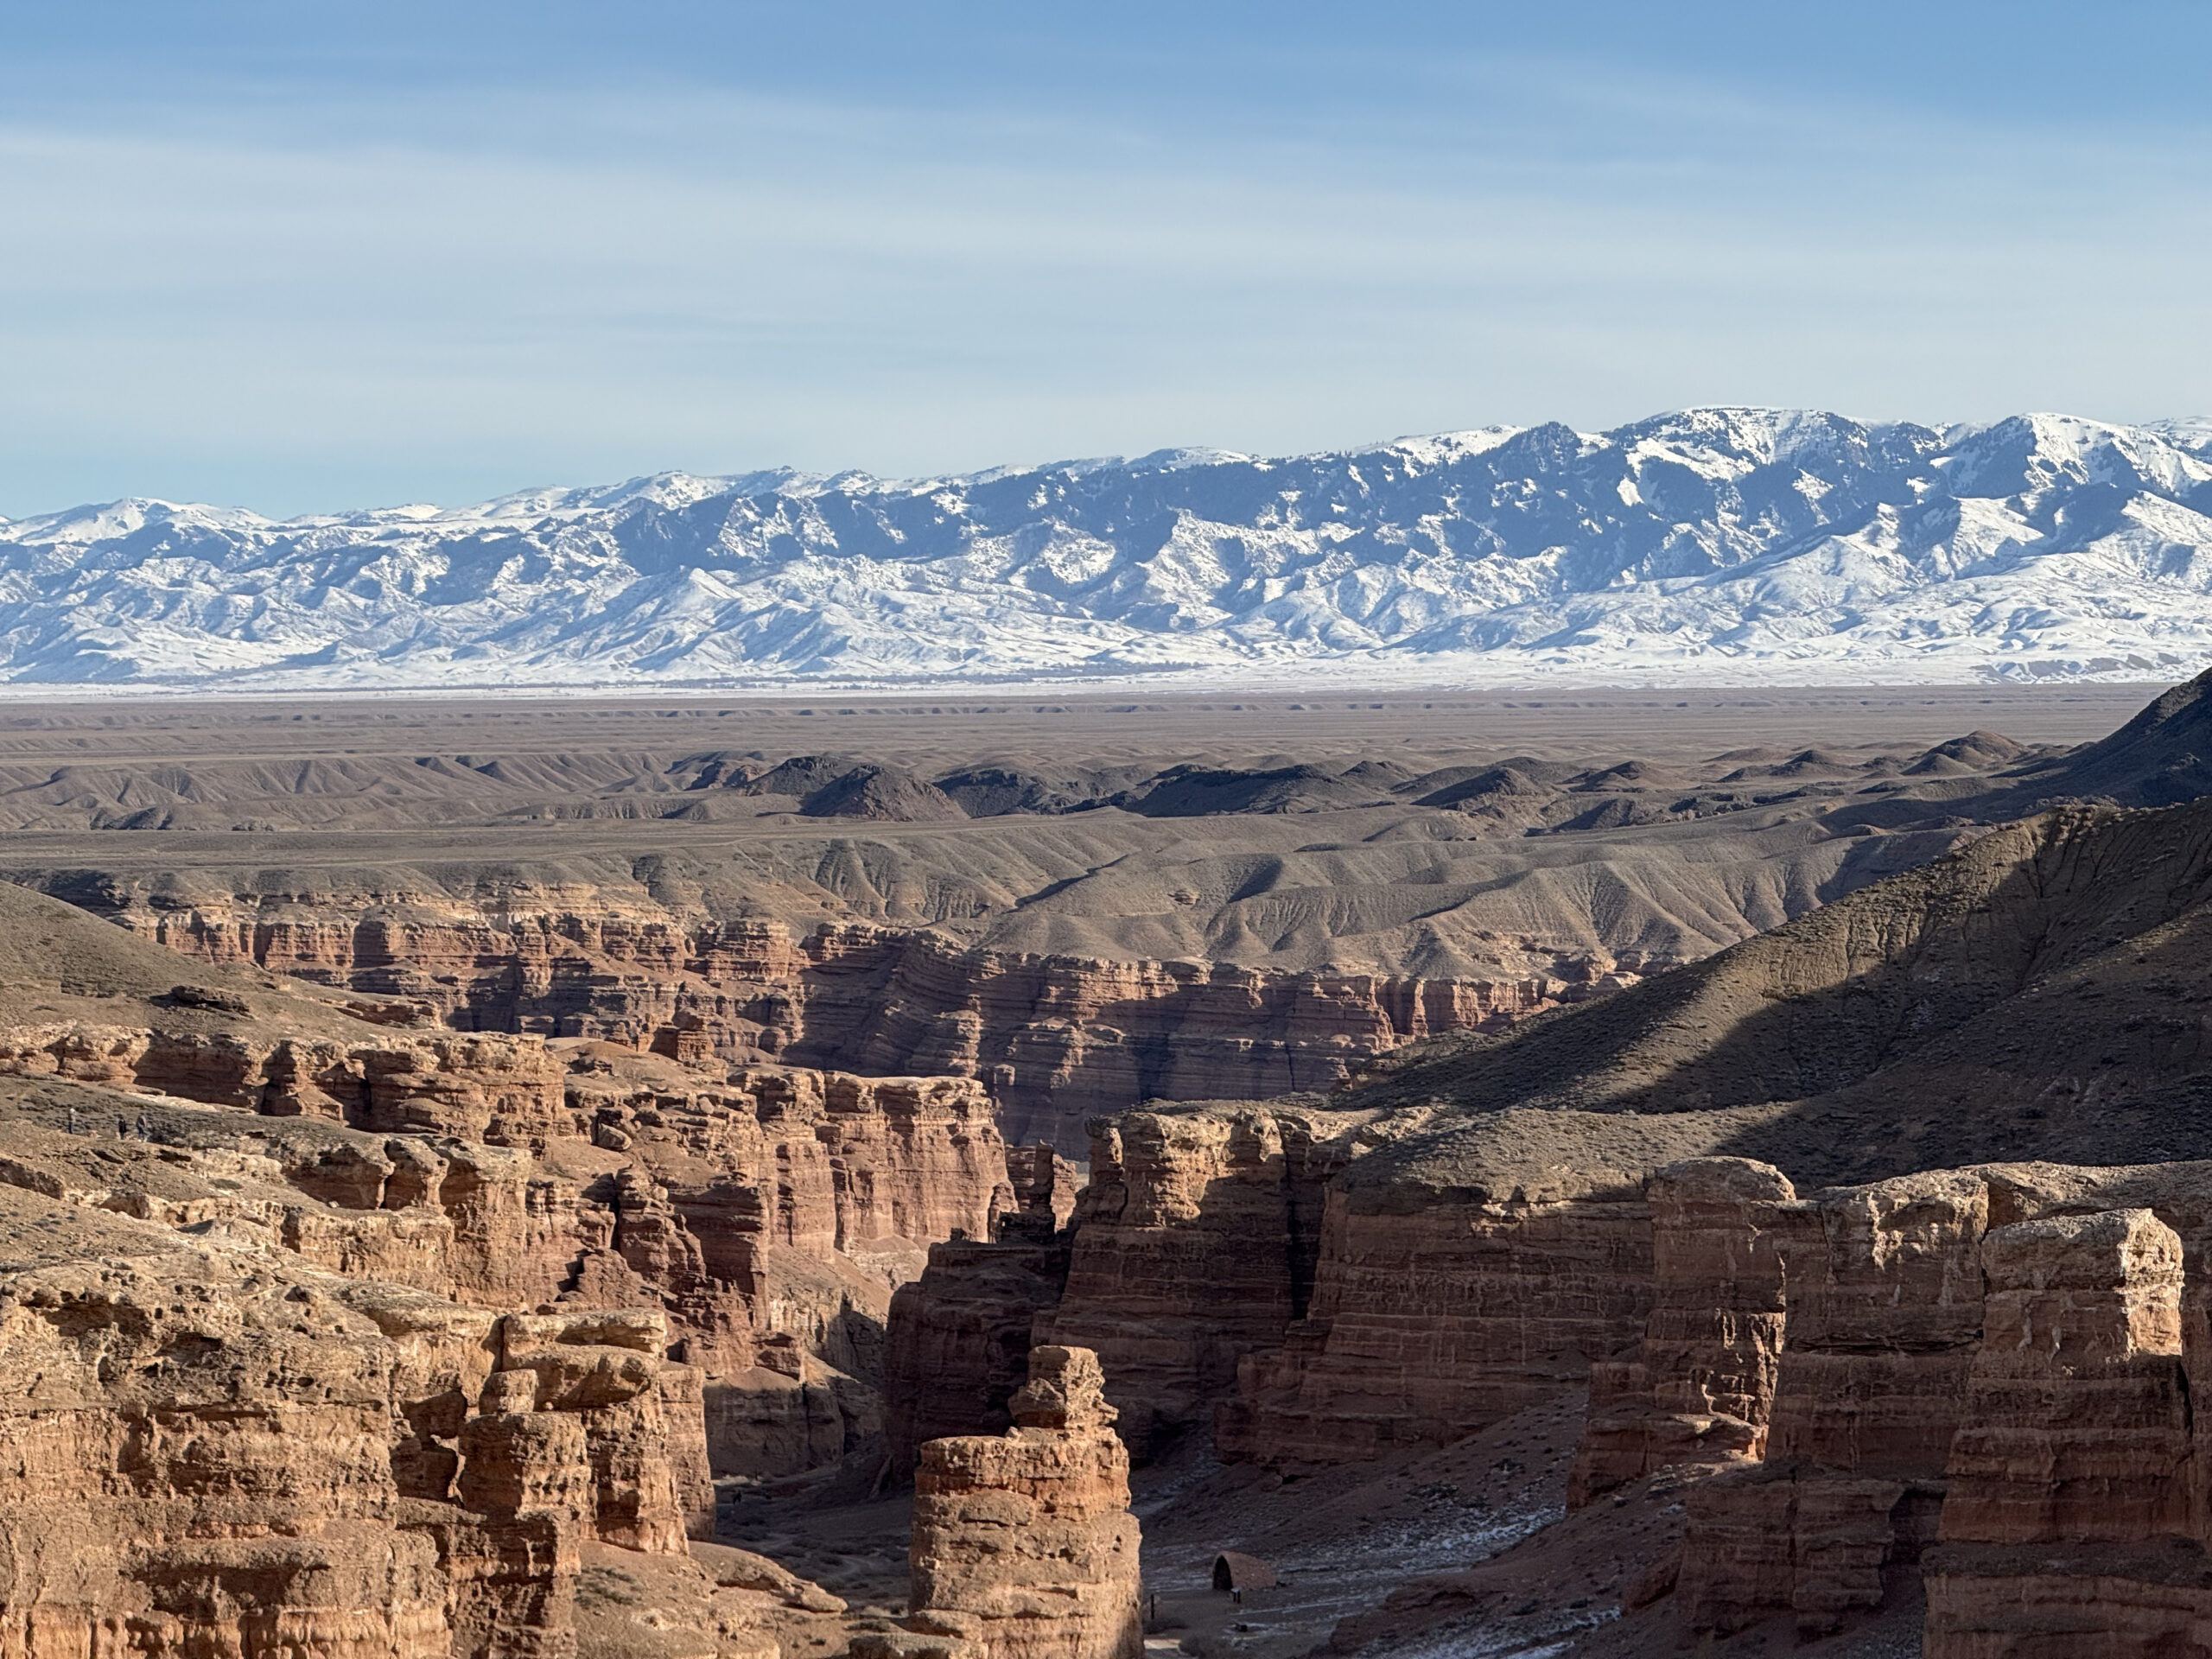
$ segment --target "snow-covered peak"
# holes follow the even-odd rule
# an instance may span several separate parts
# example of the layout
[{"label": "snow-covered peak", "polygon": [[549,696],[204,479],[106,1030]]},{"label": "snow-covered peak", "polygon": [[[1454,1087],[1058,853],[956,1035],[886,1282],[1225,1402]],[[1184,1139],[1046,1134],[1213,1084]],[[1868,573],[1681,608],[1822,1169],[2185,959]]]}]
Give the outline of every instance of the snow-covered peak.
[{"label": "snow-covered peak", "polygon": [[1172,472],[1249,462],[1253,458],[1239,453],[1204,447],[1184,447],[1157,449],[1122,464],[1132,471]]},{"label": "snow-covered peak", "polygon": [[2197,416],[2162,420],[2146,423],[2142,429],[2179,448],[2201,456],[2212,454],[2212,417]]},{"label": "snow-covered peak", "polygon": [[2171,675],[2212,651],[2212,421],[2129,426],[2037,413],[1974,428],[1860,423],[1823,412],[1721,405],[1671,412],[1598,434],[1556,424],[1482,428],[1279,459],[1199,448],[902,480],[853,473],[652,474],[608,486],[538,487],[467,506],[402,506],[276,522],[239,510],[132,499],[0,525],[0,682],[150,686],[572,685],[1136,675],[1643,678],[1967,679],[1999,675]]},{"label": "snow-covered peak", "polygon": [[1973,432],[1953,447],[1952,485],[1965,494],[2005,495],[2030,493],[2060,486],[2147,484],[2161,492],[2183,492],[2212,480],[2212,463],[2177,446],[2159,431],[2058,414],[2037,413],[2012,416]]},{"label": "snow-covered peak", "polygon": [[1355,456],[1385,453],[1402,456],[1418,467],[1429,467],[1447,465],[1483,454],[1516,436],[1523,429],[1503,424],[1426,435],[1407,435],[1364,446],[1350,453]]},{"label": "snow-covered peak", "polygon": [[86,544],[132,537],[153,525],[248,532],[268,528],[272,522],[251,511],[132,496],[104,504],[90,504],[6,524],[6,540],[29,544]]}]

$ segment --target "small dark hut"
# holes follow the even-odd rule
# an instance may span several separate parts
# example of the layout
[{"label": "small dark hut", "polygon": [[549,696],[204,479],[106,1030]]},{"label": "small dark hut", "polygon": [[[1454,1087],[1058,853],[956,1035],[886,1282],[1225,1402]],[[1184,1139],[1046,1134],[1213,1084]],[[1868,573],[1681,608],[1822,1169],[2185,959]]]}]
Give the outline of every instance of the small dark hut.
[{"label": "small dark hut", "polygon": [[1224,1551],[1216,1557],[1211,1573],[1212,1588],[1217,1592],[1241,1592],[1273,1588],[1279,1583],[1275,1570],[1268,1563],[1252,1555],[1233,1551]]}]

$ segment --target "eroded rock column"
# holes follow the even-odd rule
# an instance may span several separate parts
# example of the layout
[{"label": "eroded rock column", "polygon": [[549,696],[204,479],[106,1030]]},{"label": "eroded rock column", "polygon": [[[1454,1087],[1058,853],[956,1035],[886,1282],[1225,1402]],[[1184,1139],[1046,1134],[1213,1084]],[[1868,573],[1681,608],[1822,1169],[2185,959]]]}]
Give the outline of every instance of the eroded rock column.
[{"label": "eroded rock column", "polygon": [[1104,1376],[1094,1352],[1049,1344],[1030,1351],[1030,1381],[1009,1402],[1015,1426],[1003,1437],[960,1436],[928,1442],[921,1448],[911,1545],[911,1626],[970,1641],[978,1659],[1137,1659],[1142,1651],[1138,1522],[1128,1511],[1128,1453],[1111,1427],[1117,1414],[1103,1399]]},{"label": "eroded rock column", "polygon": [[1817,1633],[1882,1604],[1890,1580],[1910,1571],[1934,1535],[1951,1443],[1966,1414],[1967,1381],[1980,1345],[1984,1313],[1980,1241],[1989,1217],[1988,1182],[1979,1172],[1946,1170],[1821,1192],[1802,1211],[1789,1211],[1783,1247],[1788,1309],[1764,1463],[1701,1483],[1689,1496],[1689,1532],[1681,1577],[1684,1622],[1697,1630],[1734,1631],[1777,1613],[1793,1613],[1803,1630]]},{"label": "eroded rock column", "polygon": [[1691,1160],[1660,1169],[1646,1185],[1653,1234],[1655,1301],[1640,1344],[1633,1352],[1592,1365],[1591,1414],[1569,1479],[1568,1503],[1577,1508],[1598,1494],[1669,1465],[1756,1461],[1763,1456],[1782,1349],[1785,1316],[1782,1212],[1796,1197],[1789,1181],[1771,1166],[1741,1158]]},{"label": "eroded rock column", "polygon": [[2020,1223],[1992,1230],[1981,1243],[1988,1287],[1984,1338],[1970,1376],[1966,1417],[1953,1441],[1939,1547],[1925,1564],[1929,1605],[1924,1650],[1929,1659],[1978,1659],[2071,1652],[2116,1656],[2204,1654],[2212,1599],[2202,1545],[2189,1538],[2191,1414],[2181,1364],[2183,1251],[2178,1236],[2146,1209],[2129,1209]]}]

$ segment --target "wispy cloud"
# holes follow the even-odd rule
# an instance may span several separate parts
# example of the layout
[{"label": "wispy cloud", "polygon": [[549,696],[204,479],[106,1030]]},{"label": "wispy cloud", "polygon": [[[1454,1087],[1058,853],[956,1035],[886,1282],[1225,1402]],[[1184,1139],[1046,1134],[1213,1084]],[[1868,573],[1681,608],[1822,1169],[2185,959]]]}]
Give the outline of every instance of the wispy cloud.
[{"label": "wispy cloud", "polygon": [[[2202,407],[2212,199],[2186,146],[2154,122],[2101,130],[1953,112],[1586,58],[1551,49],[1398,58],[1405,98],[1314,98],[1303,118],[1244,82],[1179,103],[1078,85],[1058,107],[1033,85],[954,100],[816,74],[787,91],[689,81],[423,86],[365,79],[143,89],[124,105],[54,96],[0,125],[0,510],[20,512],[130,489],[244,500],[274,510],[474,494],[553,479],[775,464],[910,472],[1208,441],[1253,450],[1305,448],[1412,429],[1556,417],[1596,425],[1695,400],[1813,403],[1873,416],[1983,416],[2033,405],[2134,418]],[[1275,69],[1287,99],[1316,85],[1304,60]]]}]

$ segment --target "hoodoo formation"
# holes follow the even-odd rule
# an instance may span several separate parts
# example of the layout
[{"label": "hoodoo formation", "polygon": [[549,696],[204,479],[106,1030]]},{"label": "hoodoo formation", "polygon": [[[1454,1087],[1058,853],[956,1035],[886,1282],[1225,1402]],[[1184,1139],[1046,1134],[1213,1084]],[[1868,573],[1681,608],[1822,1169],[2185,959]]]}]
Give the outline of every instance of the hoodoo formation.
[{"label": "hoodoo formation", "polygon": [[[1213,775],[1120,774],[1114,800],[830,766],[721,765],[712,785],[773,820],[677,857],[421,869],[251,861],[182,840],[37,865],[36,831],[10,833],[0,937],[0,1656],[224,1655],[240,1659],[1111,1659],[1531,1652],[1594,1659],[1646,1654],[2212,1655],[2212,1450],[2194,1408],[2212,1385],[2212,679],[2083,748],[1974,739],[1657,766],[1477,767],[1408,803],[1389,767],[1271,768],[1310,808],[1166,816],[1230,789]],[[1017,838],[982,809],[1027,800],[1030,891],[967,931],[923,916]],[[1481,963],[1564,961],[1573,944],[1612,964],[1492,1018],[1465,999]],[[884,842],[830,844],[791,807],[835,797],[899,827]],[[820,897],[859,868],[913,913],[827,916]],[[1100,932],[1118,901],[1122,956],[1027,950]],[[1751,769],[1770,799],[1718,810]],[[1472,949],[1508,902],[1526,925]],[[1268,1566],[1217,1591],[1217,1560]]]},{"label": "hoodoo formation", "polygon": [[1029,1353],[1029,1379],[1008,1402],[1014,1426],[1003,1436],[940,1438],[923,1445],[917,1471],[911,1553],[913,1619],[924,1628],[945,1628],[972,1641],[982,1659],[1134,1659],[1143,1651],[1137,1522],[1129,1513],[1128,1454],[1111,1429],[1116,1413],[1104,1402],[1098,1358],[1083,1349],[1041,1345]]}]

